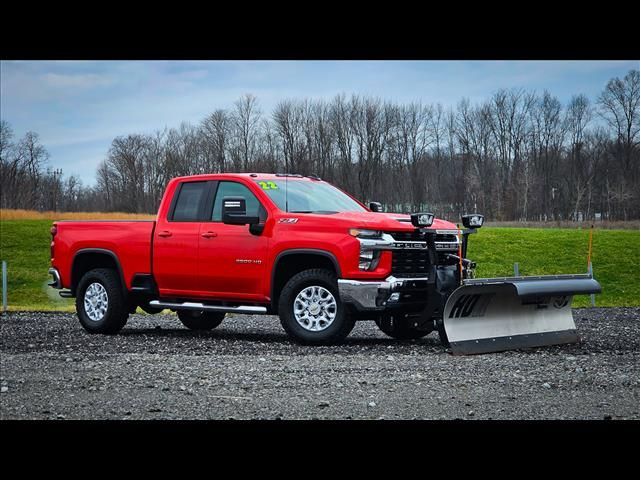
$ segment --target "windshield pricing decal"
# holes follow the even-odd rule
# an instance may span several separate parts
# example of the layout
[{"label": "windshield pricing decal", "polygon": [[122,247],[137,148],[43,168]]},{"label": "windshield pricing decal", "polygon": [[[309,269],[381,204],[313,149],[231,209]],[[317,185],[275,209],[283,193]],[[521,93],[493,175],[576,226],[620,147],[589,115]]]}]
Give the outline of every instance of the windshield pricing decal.
[{"label": "windshield pricing decal", "polygon": [[267,190],[273,190],[278,189],[278,187],[274,182],[270,181],[259,181],[258,183],[262,189]]}]

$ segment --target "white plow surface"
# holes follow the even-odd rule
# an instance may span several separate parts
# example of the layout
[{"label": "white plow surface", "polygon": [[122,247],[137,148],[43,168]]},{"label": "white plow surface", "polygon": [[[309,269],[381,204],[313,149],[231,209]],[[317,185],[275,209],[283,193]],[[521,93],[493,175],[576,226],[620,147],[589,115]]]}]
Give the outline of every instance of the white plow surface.
[{"label": "white plow surface", "polygon": [[573,295],[597,293],[602,292],[599,283],[589,275],[556,275],[537,277],[513,277],[466,280],[463,285],[453,292],[447,301],[444,312],[444,327],[453,354],[475,354],[530,347],[574,343],[579,340],[572,314],[571,306]]}]

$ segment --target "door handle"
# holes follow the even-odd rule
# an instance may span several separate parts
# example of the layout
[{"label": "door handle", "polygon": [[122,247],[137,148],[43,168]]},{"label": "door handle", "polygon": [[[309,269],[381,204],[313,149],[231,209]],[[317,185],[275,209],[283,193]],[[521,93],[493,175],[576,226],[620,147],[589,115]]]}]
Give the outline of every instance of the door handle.
[{"label": "door handle", "polygon": [[217,233],[210,231],[203,233],[200,235],[204,238],[212,238],[217,236]]},{"label": "door handle", "polygon": [[166,231],[166,230],[158,233],[158,236],[161,237],[168,237],[172,236],[172,233],[170,231]]}]

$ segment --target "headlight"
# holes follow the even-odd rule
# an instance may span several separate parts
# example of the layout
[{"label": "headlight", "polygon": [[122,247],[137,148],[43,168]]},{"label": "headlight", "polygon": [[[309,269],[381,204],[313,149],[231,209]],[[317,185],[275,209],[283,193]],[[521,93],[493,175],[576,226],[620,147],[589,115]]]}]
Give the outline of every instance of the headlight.
[{"label": "headlight", "polygon": [[349,234],[355,237],[360,238],[381,238],[382,235],[382,231],[353,228],[349,230]]},{"label": "headlight", "polygon": [[482,227],[484,220],[483,215],[477,214],[468,214],[462,216],[462,220],[463,224],[466,228],[478,228]]},{"label": "headlight", "polygon": [[364,271],[371,271],[376,269],[379,262],[380,256],[380,252],[371,246],[382,240],[383,236],[383,232],[379,230],[371,230],[367,229],[351,228],[349,230],[349,234],[357,238],[360,244],[359,264],[359,270]]}]

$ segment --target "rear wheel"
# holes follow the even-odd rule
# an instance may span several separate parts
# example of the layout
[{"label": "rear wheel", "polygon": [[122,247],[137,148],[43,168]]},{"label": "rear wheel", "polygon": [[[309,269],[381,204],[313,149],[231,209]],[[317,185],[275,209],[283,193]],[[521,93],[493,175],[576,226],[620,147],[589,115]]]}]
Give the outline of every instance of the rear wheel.
[{"label": "rear wheel", "polygon": [[225,316],[225,312],[198,311],[194,310],[178,310],[177,313],[178,317],[184,326],[192,330],[212,330],[221,324]]},{"label": "rear wheel", "polygon": [[143,302],[138,305],[134,305],[139,307],[145,312],[152,315],[161,313],[163,310],[163,308],[152,307],[147,303]]},{"label": "rear wheel", "polygon": [[418,329],[410,325],[410,320],[404,314],[400,314],[396,315],[386,315],[376,321],[376,323],[382,332],[383,331],[386,335],[399,340],[408,340],[421,338],[427,335],[432,331],[431,329],[427,330]]},{"label": "rear wheel", "polygon": [[355,320],[348,315],[339,297],[336,277],[331,271],[323,269],[309,269],[294,275],[285,285],[280,295],[278,309],[282,325],[285,330],[294,340],[304,344],[334,344],[343,341],[354,327]]},{"label": "rear wheel", "polygon": [[78,285],[76,295],[76,311],[81,324],[87,332],[110,334],[116,333],[124,327],[128,318],[127,302],[118,273],[114,269],[101,268],[92,270],[84,274]]}]

